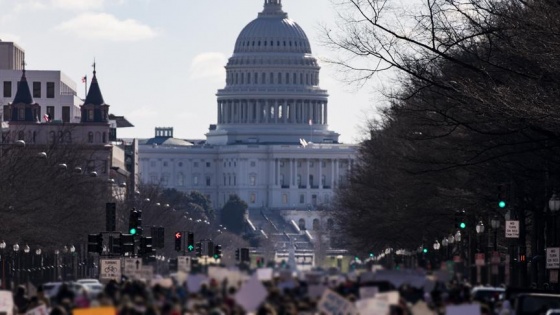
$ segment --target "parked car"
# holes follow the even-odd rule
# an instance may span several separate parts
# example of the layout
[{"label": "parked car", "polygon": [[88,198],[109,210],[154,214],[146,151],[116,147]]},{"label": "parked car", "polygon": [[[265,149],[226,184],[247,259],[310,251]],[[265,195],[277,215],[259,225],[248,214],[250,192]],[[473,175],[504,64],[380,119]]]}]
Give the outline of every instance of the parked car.
[{"label": "parked car", "polygon": [[515,297],[514,303],[514,307],[515,315],[546,315],[548,311],[556,309],[560,309],[560,294],[531,293],[527,293],[523,294],[520,294]]},{"label": "parked car", "polygon": [[81,292],[85,290],[88,295],[90,295],[90,289],[85,285],[81,283],[75,282],[49,282],[42,285],[46,296],[51,300],[56,297],[62,285],[62,284],[66,283],[71,291],[76,295],[81,293]]},{"label": "parked car", "polygon": [[497,287],[491,287],[477,286],[472,289],[471,292],[472,299],[479,302],[488,303],[488,302],[492,303],[503,300],[505,297],[505,288]]}]

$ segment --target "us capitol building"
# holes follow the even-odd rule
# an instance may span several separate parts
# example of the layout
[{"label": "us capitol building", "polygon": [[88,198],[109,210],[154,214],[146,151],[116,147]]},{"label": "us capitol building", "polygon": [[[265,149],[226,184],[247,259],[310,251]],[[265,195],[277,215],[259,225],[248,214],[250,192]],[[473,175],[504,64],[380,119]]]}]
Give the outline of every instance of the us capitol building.
[{"label": "us capitol building", "polygon": [[286,210],[312,210],[330,203],[335,189],[345,178],[350,169],[356,156],[357,146],[339,143],[339,134],[328,129],[328,92],[319,87],[319,66],[317,60],[312,54],[310,43],[303,29],[283,11],[281,0],[265,0],[263,11],[243,29],[237,39],[233,53],[226,66],[226,86],[217,92],[217,124],[210,126],[205,140],[187,140],[174,137],[172,128],[156,128],[155,138],[139,140],[139,174],[142,182],[158,184],[165,188],[174,188],[181,191],[199,191],[208,197],[216,209],[220,209],[229,199],[229,195],[234,194],[245,200],[251,209]]}]

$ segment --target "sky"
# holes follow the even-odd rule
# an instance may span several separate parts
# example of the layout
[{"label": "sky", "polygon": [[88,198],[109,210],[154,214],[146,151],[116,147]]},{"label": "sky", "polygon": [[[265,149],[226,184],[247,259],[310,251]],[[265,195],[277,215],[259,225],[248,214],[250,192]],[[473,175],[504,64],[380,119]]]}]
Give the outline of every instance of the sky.
[{"label": "sky", "polygon": [[[92,76],[92,65],[95,59],[98,79],[105,102],[111,105],[110,113],[124,116],[136,127],[118,129],[118,138],[153,138],[155,127],[173,127],[175,138],[203,139],[209,125],[216,123],[216,92],[225,86],[225,65],[232,54],[235,42],[242,29],[262,11],[264,0],[0,0],[0,40],[13,41],[25,50],[27,70],[60,70],[77,83],[79,97],[84,98],[85,87],[81,80],[84,75]],[[361,87],[346,84],[339,80],[340,72],[331,65],[321,61],[320,87],[329,91],[329,128],[341,134],[340,141],[344,143],[358,143],[364,136],[363,127],[368,119],[376,116],[376,109],[383,104],[376,91],[376,81]],[[282,0],[283,8],[305,31],[311,43],[313,54],[320,60],[333,57],[338,53],[321,44],[322,26],[333,26],[336,19],[335,6],[328,0]]]}]

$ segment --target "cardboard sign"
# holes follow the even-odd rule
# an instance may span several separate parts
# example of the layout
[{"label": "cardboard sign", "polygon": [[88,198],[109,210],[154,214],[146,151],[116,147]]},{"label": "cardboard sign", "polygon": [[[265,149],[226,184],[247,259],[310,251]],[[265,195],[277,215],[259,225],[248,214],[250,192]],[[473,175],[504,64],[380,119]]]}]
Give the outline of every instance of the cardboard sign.
[{"label": "cardboard sign", "polygon": [[74,309],[72,312],[73,315],[115,315],[117,314],[117,310],[115,308],[111,307],[99,307],[95,308],[90,308]]},{"label": "cardboard sign", "polygon": [[333,291],[329,289],[326,289],[323,294],[316,308],[321,312],[328,315],[351,314],[357,314],[357,310],[352,303],[343,297]]},{"label": "cardboard sign", "polygon": [[247,281],[235,295],[234,299],[238,305],[242,306],[246,313],[254,312],[266,298],[268,296],[268,292],[261,282],[256,278],[258,277],[254,276]]}]

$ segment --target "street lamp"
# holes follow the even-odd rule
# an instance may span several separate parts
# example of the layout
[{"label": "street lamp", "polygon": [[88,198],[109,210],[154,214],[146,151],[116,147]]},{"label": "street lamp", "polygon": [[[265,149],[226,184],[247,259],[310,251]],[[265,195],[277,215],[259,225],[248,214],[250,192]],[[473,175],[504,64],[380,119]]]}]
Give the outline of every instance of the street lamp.
[{"label": "street lamp", "polygon": [[447,237],[444,237],[441,243],[442,245],[445,249],[445,260],[448,260],[449,258],[449,247],[448,247],[450,243]]},{"label": "street lamp", "polygon": [[494,232],[494,251],[497,251],[497,232],[500,227],[500,221],[498,217],[496,216],[494,216],[491,220],[491,226]]},{"label": "street lamp", "polygon": [[[13,276],[12,274],[12,279],[15,275],[16,277],[15,270],[17,269],[18,272],[17,275],[17,279],[16,284],[19,284],[19,266],[19,255],[18,255],[20,247],[17,243],[13,245],[14,256],[12,260],[12,269],[14,272]],[[16,261],[17,263],[17,268],[16,268]]]},{"label": "street lamp", "polygon": [[556,194],[554,192],[549,201],[549,208],[553,216],[552,219],[552,230],[554,231],[552,236],[553,244],[555,247],[558,243],[557,234],[557,229],[556,215],[560,209],[560,199]]},{"label": "street lamp", "polygon": [[2,261],[2,289],[5,289],[5,284],[6,280],[5,275],[5,260],[6,258],[4,253],[6,246],[5,240],[4,242],[3,239],[0,243],[0,258]]}]

